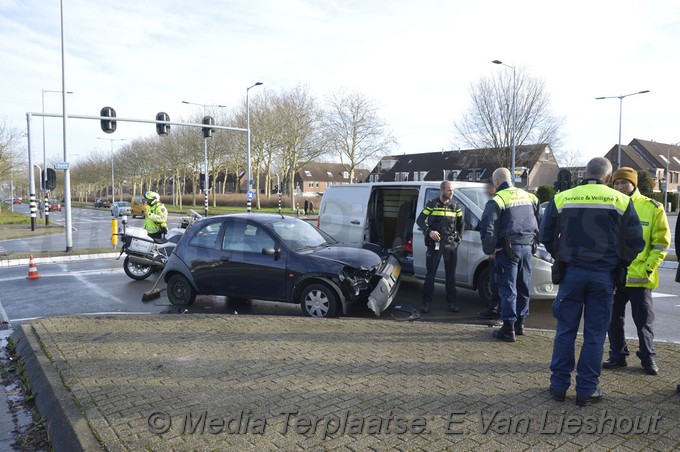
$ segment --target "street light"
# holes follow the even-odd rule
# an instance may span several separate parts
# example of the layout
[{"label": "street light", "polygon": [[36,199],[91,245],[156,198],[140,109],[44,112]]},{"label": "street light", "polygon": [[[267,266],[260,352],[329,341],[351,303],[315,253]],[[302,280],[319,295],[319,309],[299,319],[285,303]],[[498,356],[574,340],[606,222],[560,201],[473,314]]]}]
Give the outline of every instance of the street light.
[{"label": "street light", "polygon": [[512,69],[513,79],[512,111],[511,139],[512,141],[512,157],[511,170],[513,186],[515,179],[515,165],[516,151],[515,147],[516,123],[516,71],[515,66],[506,64],[499,60],[493,60],[492,63],[505,66]]},{"label": "street light", "polygon": [[[45,124],[45,118],[43,115],[42,120],[42,137],[43,159],[43,169],[41,175],[42,186],[42,190],[44,201],[45,225],[49,225],[49,215],[50,213],[47,202],[48,200],[46,182],[47,176],[46,157]],[[45,93],[62,93],[62,90],[48,90],[42,89],[42,112],[44,116],[45,110]],[[73,91],[67,91],[67,94],[73,94]]]},{"label": "street light", "polygon": [[620,102],[619,128],[618,149],[617,165],[617,169],[621,167],[621,137],[622,115],[622,102],[624,98],[630,96],[639,94],[650,93],[649,89],[637,92],[618,96],[608,96],[596,97],[595,100],[612,99],[617,98]]},{"label": "street light", "polygon": [[[207,150],[207,138],[204,134],[204,210],[205,216],[208,216],[208,196],[209,186]],[[225,108],[227,106],[222,104],[213,105],[196,103],[182,100],[182,103],[187,104],[201,106],[203,107],[204,117],[206,116],[206,108],[209,107]]]},{"label": "street light", "polygon": [[[115,193],[114,170],[114,165],[113,142],[116,141],[126,141],[126,139],[107,138],[97,137],[95,138],[102,140],[106,140],[110,142],[111,154],[111,171],[112,193],[112,205],[115,201]],[[122,193],[121,195],[121,201],[122,199]]]},{"label": "street light", "polygon": [[247,88],[246,93],[247,120],[247,144],[246,148],[247,170],[247,213],[251,213],[251,198],[250,200],[252,186],[251,183],[251,168],[250,145],[250,138],[249,115],[249,91],[251,88],[264,84],[261,82],[257,82],[251,86]]}]

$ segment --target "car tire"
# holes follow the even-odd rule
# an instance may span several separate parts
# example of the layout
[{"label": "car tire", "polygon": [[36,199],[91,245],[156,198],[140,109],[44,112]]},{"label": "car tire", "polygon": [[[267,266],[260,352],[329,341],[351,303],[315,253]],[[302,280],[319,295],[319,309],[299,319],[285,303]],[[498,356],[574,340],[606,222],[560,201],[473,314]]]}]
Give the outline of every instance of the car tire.
[{"label": "car tire", "polygon": [[307,286],[301,293],[300,298],[300,302],[303,314],[309,317],[322,318],[336,317],[338,310],[338,300],[337,296],[330,286],[320,283],[314,283]]},{"label": "car tire", "polygon": [[147,266],[135,263],[130,261],[129,257],[126,257],[124,261],[124,270],[127,276],[135,280],[143,280],[147,278],[154,272],[154,268],[151,266]]},{"label": "car tire", "polygon": [[176,305],[182,305],[184,306],[193,304],[196,297],[196,291],[187,278],[180,274],[174,274],[169,280],[167,286],[167,295],[171,304]]},{"label": "car tire", "polygon": [[480,272],[477,282],[477,290],[480,297],[487,307],[492,300],[494,296],[492,291],[491,280],[493,267],[489,265]]}]

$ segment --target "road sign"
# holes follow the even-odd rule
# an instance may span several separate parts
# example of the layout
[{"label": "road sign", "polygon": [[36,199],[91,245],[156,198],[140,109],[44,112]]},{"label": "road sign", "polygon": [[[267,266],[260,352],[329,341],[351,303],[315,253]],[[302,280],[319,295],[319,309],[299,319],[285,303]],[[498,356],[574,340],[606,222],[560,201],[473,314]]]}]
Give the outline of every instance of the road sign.
[{"label": "road sign", "polygon": [[250,189],[247,193],[247,200],[250,201],[254,198],[254,192],[251,190]]},{"label": "road sign", "polygon": [[69,162],[56,162],[55,165],[55,169],[64,170],[65,170],[69,169]]}]

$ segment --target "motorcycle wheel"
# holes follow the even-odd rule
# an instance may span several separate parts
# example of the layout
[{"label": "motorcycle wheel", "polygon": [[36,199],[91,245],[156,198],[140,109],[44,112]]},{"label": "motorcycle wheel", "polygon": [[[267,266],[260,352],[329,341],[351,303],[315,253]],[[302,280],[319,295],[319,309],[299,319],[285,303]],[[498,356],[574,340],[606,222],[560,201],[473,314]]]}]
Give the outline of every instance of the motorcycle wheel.
[{"label": "motorcycle wheel", "polygon": [[129,257],[126,257],[124,261],[124,270],[127,276],[135,280],[143,280],[149,277],[154,271],[154,267],[134,263],[129,260]]}]

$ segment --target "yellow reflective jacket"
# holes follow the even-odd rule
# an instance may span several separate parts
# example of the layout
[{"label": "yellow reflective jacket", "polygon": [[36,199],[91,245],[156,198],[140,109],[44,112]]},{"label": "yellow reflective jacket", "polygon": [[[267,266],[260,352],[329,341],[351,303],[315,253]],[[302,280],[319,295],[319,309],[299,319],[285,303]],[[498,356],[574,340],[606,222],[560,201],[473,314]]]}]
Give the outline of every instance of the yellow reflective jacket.
[{"label": "yellow reflective jacket", "polygon": [[671,233],[665,212],[660,203],[641,194],[637,188],[630,196],[641,223],[645,247],[637,256],[628,268],[627,287],[643,287],[653,289],[657,288],[659,283],[658,267],[665,257],[671,242]]}]

